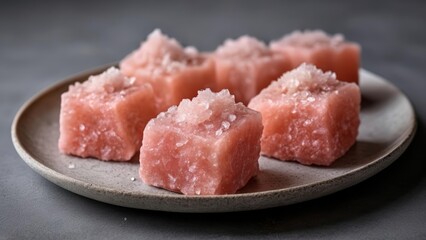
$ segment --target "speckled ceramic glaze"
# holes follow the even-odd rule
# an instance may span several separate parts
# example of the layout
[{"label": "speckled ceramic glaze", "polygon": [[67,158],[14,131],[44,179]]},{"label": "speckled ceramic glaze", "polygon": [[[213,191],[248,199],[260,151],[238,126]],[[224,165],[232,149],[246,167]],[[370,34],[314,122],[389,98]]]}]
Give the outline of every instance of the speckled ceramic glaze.
[{"label": "speckled ceramic glaze", "polygon": [[100,201],[121,206],[144,209],[181,212],[223,212],[249,210],[266,208],[291,204],[316,198],[338,191],[363,181],[386,167],[398,158],[410,143],[416,130],[415,114],[409,101],[398,89],[385,80],[362,69],[360,84],[362,95],[361,125],[356,143],[345,156],[339,159],[330,167],[305,166],[292,162],[283,162],[264,157],[259,158],[261,173],[249,182],[248,185],[235,194],[216,196],[186,196],[148,186],[141,182],[138,176],[138,161],[137,157],[130,162],[106,162],[93,159],[85,159],[64,155],[58,152],[60,95],[67,90],[69,84],[87,79],[89,75],[97,74],[106,69],[108,66],[72,77],[53,86],[29,100],[18,112],[12,126],[12,139],[17,151],[26,163],[35,171],[52,182],[72,192]]}]

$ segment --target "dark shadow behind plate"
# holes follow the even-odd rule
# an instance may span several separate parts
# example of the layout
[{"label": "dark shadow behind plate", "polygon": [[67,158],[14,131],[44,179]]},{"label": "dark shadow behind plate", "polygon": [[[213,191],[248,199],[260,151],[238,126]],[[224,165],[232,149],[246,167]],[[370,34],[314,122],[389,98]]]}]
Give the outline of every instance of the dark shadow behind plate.
[{"label": "dark shadow behind plate", "polygon": [[58,150],[60,97],[63,92],[67,91],[69,85],[77,81],[85,81],[89,76],[100,73],[110,66],[106,66],[71,77],[43,91],[24,104],[15,117],[12,127],[12,139],[17,152],[32,169],[50,181],[72,192],[100,201],[116,205],[135,208],[179,212],[225,212],[260,209],[291,204],[316,198],[338,191],[358,183],[377,173],[389,165],[401,155],[413,138],[416,128],[414,111],[408,99],[394,86],[385,80],[365,70],[360,71],[360,84],[362,95],[361,124],[356,144],[350,149],[346,155],[339,159],[330,167],[305,166],[292,162],[281,162],[264,156],[259,159],[261,172],[236,194],[213,196],[187,196],[148,186],[141,182],[138,176],[138,166],[137,156],[132,162],[106,162],[93,159],[84,159],[61,154]]}]

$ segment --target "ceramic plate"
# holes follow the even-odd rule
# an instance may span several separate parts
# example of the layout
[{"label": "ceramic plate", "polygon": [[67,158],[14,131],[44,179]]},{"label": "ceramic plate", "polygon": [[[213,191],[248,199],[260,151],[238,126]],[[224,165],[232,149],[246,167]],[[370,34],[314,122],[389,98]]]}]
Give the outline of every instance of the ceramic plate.
[{"label": "ceramic plate", "polygon": [[305,166],[292,162],[282,162],[264,157],[259,158],[261,172],[236,194],[217,196],[185,196],[145,185],[138,177],[138,162],[137,157],[130,162],[106,162],[63,155],[58,151],[60,95],[67,90],[69,84],[87,79],[89,75],[97,74],[107,68],[103,67],[67,79],[45,90],[28,101],[17,114],[12,125],[12,137],[15,148],[24,161],[35,171],[50,181],[72,192],[103,202],[126,207],[166,211],[187,212],[224,212],[260,209],[291,204],[316,198],[338,191],[358,183],[379,172],[398,158],[411,142],[416,129],[415,114],[409,101],[395,86],[380,77],[362,69],[360,83],[362,94],[361,124],[356,144],[330,167]]}]

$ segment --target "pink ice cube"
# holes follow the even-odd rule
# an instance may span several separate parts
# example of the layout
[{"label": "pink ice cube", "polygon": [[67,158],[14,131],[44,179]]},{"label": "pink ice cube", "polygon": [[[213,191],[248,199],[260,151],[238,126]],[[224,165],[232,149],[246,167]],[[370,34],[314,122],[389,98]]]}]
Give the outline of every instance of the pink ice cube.
[{"label": "pink ice cube", "polygon": [[275,80],[285,72],[291,69],[291,64],[289,60],[281,54],[277,54],[271,51],[265,44],[254,38],[249,36],[243,36],[235,40],[228,40],[221,46],[217,49],[214,55],[215,62],[217,87],[220,89],[228,89],[235,97],[237,102],[242,102],[246,104],[264,88],[268,86],[273,80]]},{"label": "pink ice cube", "polygon": [[103,160],[113,160],[122,161],[129,160],[139,149],[141,145],[143,130],[147,122],[154,117],[156,112],[152,87],[148,84],[135,86],[134,79],[125,78],[116,68],[110,68],[105,72],[96,76],[92,76],[86,81],[82,83],[77,83],[69,87],[69,91],[62,95],[60,115],[60,129],[59,148],[61,152],[82,157],[94,157]]},{"label": "pink ice cube", "polygon": [[178,107],[173,106],[166,112],[161,113],[154,119],[149,122],[144,132],[143,144],[140,151],[140,177],[147,184],[189,195],[231,194],[247,184],[250,179],[258,173],[259,169],[258,160],[260,152],[260,140],[263,128],[260,113],[252,110],[240,103],[236,104],[233,96],[226,89],[216,94],[207,89],[199,92],[198,96],[190,100],[186,99],[181,102]]},{"label": "pink ice cube", "polygon": [[358,86],[354,83],[343,82],[336,80],[335,74],[330,72],[324,73],[312,65],[303,64],[299,67],[285,74],[265,89],[249,103],[249,107],[262,113],[264,128],[261,142],[262,154],[284,160],[294,160],[304,164],[329,165],[344,154],[355,143],[360,122],[359,116],[360,110],[360,91]]},{"label": "pink ice cube", "polygon": [[342,35],[338,34],[331,36],[320,30],[316,30],[312,31],[305,31],[303,32],[297,31],[285,36],[279,40],[275,41],[270,44],[270,48],[274,51],[282,53],[290,58],[292,63],[292,67],[295,68],[304,62],[312,64],[324,71],[332,71],[336,73],[337,79],[342,81],[358,83],[358,75],[360,64],[360,46],[355,43],[346,41]]},{"label": "pink ice cube", "polygon": [[209,88],[215,89],[214,64],[211,58],[204,54],[199,53],[194,47],[183,48],[177,41],[162,34],[160,30],[156,30],[148,36],[146,41],[141,44],[140,48],[133,52],[120,62],[120,67],[124,75],[135,77],[138,83],[151,83],[155,93],[159,111],[167,110],[168,107],[179,104],[182,99],[195,97],[198,90]]}]

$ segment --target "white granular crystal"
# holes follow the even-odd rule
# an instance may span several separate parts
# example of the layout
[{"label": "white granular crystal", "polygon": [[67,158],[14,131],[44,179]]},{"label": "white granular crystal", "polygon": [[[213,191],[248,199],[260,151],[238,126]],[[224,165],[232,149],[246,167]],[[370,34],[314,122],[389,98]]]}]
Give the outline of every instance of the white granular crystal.
[{"label": "white granular crystal", "polygon": [[189,168],[189,172],[194,173],[196,169],[196,165],[191,165]]},{"label": "white granular crystal", "polygon": [[74,169],[75,167],[75,165],[71,163],[71,164],[68,165],[69,170],[70,169]]},{"label": "white granular crystal", "polygon": [[298,87],[300,84],[300,82],[296,79],[295,78],[294,83],[295,87]]},{"label": "white granular crystal", "polygon": [[210,107],[209,103],[202,102],[204,103],[200,104],[203,106],[204,110],[210,109],[208,108]]},{"label": "white granular crystal", "polygon": [[179,63],[181,62],[172,61],[174,62],[170,62],[170,64],[168,64],[165,68],[166,72],[168,73],[172,73],[180,69],[181,68],[182,68],[186,65],[183,63]]},{"label": "white granular crystal", "polygon": [[312,132],[315,134],[325,134],[327,132],[326,128],[319,128],[321,129],[317,129]]},{"label": "white granular crystal", "polygon": [[186,138],[185,140],[178,142],[174,145],[176,145],[176,147],[181,147],[187,143],[188,141]]},{"label": "white granular crystal", "polygon": [[314,102],[315,100],[315,98],[311,96],[307,98],[307,101],[310,102]]},{"label": "white granular crystal", "polygon": [[154,124],[154,120],[152,119],[147,123],[146,128],[147,129],[151,129]]},{"label": "white granular crystal", "polygon": [[300,31],[298,30],[286,35],[281,39],[277,41],[272,42],[271,45],[279,45],[281,44],[297,46],[312,47],[319,45],[337,45],[341,44],[345,40],[342,34],[330,35],[321,30],[310,30]]},{"label": "white granular crystal", "polygon": [[186,54],[190,55],[194,55],[198,54],[198,50],[193,46],[187,46],[184,50]]},{"label": "white granular crystal", "polygon": [[228,121],[223,121],[221,125],[222,125],[223,129],[227,130],[228,128],[229,130],[230,124]]},{"label": "white granular crystal", "polygon": [[79,130],[82,131],[86,130],[85,129],[85,125],[84,124],[80,124],[79,126]]},{"label": "white granular crystal", "polygon": [[186,120],[186,116],[185,115],[181,113],[182,114],[177,114],[176,121],[177,122],[182,122]]},{"label": "white granular crystal", "polygon": [[312,122],[312,120],[310,119],[308,119],[304,121],[303,126],[306,126],[311,124]]},{"label": "white granular crystal", "polygon": [[162,66],[165,67],[169,67],[172,62],[171,57],[169,53],[166,53],[163,57],[161,63]]},{"label": "white granular crystal", "polygon": [[220,136],[223,132],[222,129],[218,129],[215,133],[216,136]]},{"label": "white granular crystal", "polygon": [[175,106],[168,107],[170,108],[166,111],[169,113],[175,112],[177,110],[177,106],[173,105]]},{"label": "white granular crystal", "polygon": [[202,190],[198,189],[194,192],[198,195],[200,195],[201,191]]},{"label": "white granular crystal", "polygon": [[218,47],[217,51],[217,55],[220,57],[232,58],[237,59],[242,59],[257,58],[261,56],[269,55],[269,50],[267,46],[262,42],[251,36],[244,35],[236,39],[229,39],[225,40],[224,44]]},{"label": "white granular crystal", "polygon": [[134,177],[129,178],[132,180],[130,181],[135,181],[137,179]]},{"label": "white granular crystal", "polygon": [[175,183],[177,178],[170,174],[168,174],[169,181],[172,181],[170,182]]},{"label": "white granular crystal", "polygon": [[136,82],[136,78],[135,77],[131,77],[127,79],[129,79],[129,84],[132,85]]},{"label": "white granular crystal", "polygon": [[164,118],[166,114],[164,113],[166,112],[161,112],[158,116],[158,118]]},{"label": "white granular crystal", "polygon": [[101,154],[104,155],[108,155],[112,150],[112,148],[108,146],[105,146],[101,148]]},{"label": "white granular crystal", "polygon": [[236,120],[236,115],[232,114],[231,113],[228,117],[229,121],[232,122]]}]

